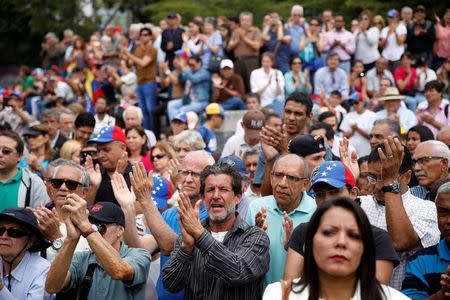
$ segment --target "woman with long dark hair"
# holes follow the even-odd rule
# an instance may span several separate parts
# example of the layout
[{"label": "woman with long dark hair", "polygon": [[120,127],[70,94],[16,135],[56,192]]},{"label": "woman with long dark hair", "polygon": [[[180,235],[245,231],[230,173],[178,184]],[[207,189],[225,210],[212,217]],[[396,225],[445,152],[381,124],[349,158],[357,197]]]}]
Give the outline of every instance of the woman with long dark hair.
[{"label": "woman with long dark hair", "polygon": [[375,246],[370,224],[364,212],[355,202],[345,198],[339,198],[327,202],[320,206],[312,217],[308,226],[305,244],[304,273],[300,280],[295,280],[291,283],[283,281],[274,283],[268,286],[264,294],[263,300],[276,299],[306,299],[310,300],[327,299],[362,299],[366,300],[409,299],[398,291],[387,286],[381,285],[375,278]]},{"label": "woman with long dark hair", "polygon": [[427,127],[423,125],[418,125],[411,127],[408,131],[406,137],[406,145],[411,154],[412,155],[413,155],[416,148],[419,143],[430,140],[434,140],[434,136],[432,131]]}]

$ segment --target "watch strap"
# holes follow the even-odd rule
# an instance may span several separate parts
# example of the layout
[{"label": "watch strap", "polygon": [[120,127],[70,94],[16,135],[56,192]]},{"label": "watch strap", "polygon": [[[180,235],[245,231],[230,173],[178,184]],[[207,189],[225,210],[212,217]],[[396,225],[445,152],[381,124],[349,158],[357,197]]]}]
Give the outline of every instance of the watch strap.
[{"label": "watch strap", "polygon": [[84,238],[86,238],[91,234],[97,231],[98,230],[96,230],[92,227],[91,227],[86,231],[81,233]]}]

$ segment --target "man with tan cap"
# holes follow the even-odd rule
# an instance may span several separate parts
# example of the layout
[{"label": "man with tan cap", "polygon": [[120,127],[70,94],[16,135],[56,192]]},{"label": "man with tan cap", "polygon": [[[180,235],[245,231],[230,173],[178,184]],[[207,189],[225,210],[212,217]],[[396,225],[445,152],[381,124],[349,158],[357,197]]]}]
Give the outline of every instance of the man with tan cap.
[{"label": "man with tan cap", "polygon": [[213,86],[213,93],[212,98],[213,102],[217,102],[221,104],[225,110],[242,110],[246,109],[246,106],[243,100],[242,101],[245,92],[245,88],[244,83],[242,77],[234,72],[234,66],[233,62],[229,59],[223,59],[220,64],[220,75],[215,74],[212,76]]},{"label": "man with tan cap", "polygon": [[376,99],[383,104],[384,110],[378,111],[375,115],[375,120],[383,119],[388,118],[399,122],[401,127],[401,128],[408,130],[412,127],[417,124],[417,119],[413,112],[406,108],[406,107],[402,102],[406,96],[400,95],[399,90],[395,87],[387,87],[386,90],[385,95]]},{"label": "man with tan cap", "polygon": [[242,121],[242,126],[244,129],[244,134],[236,135],[236,134],[230,137],[225,144],[221,157],[224,157],[232,155],[238,156],[242,159],[244,152],[248,150],[255,149],[261,152],[260,137],[259,133],[264,125],[265,118],[264,114],[260,111],[256,110],[251,110],[244,114]]}]

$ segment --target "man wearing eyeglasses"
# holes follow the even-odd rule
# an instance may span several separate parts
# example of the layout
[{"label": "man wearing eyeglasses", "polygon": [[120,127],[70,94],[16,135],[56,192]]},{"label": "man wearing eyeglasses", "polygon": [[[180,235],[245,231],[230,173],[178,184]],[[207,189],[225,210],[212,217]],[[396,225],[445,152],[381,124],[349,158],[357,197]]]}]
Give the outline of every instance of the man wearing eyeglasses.
[{"label": "man wearing eyeglasses", "polygon": [[400,264],[395,268],[389,285],[400,290],[408,258],[421,248],[428,247],[438,243],[440,234],[437,225],[436,205],[430,201],[425,201],[412,195],[408,187],[411,176],[412,159],[410,153],[406,147],[401,144],[398,138],[387,137],[383,143],[375,147],[369,156],[368,164],[369,170],[367,179],[373,186],[373,196],[366,196],[360,197],[361,207],[366,213],[371,224],[385,230],[390,234],[395,249],[400,257]]},{"label": "man wearing eyeglasses", "polygon": [[273,195],[260,198],[255,200],[250,203],[246,217],[247,224],[258,226],[267,232],[270,242],[270,259],[269,270],[265,277],[265,284],[270,284],[283,278],[283,268],[286,257],[286,246],[294,227],[309,220],[316,208],[316,204],[313,198],[307,195],[305,191],[309,185],[308,174],[309,176],[308,166],[305,160],[301,157],[295,154],[287,154],[282,156],[275,162],[271,176],[271,183],[273,190]]},{"label": "man wearing eyeglasses", "polygon": [[434,140],[430,140],[418,144],[414,152],[412,159],[413,164],[412,167],[419,185],[411,188],[411,194],[422,199],[434,201],[436,199],[430,199],[430,191],[434,185],[436,183],[441,180],[446,179],[448,175],[448,170],[450,158],[450,150],[444,143]]},{"label": "man wearing eyeglasses", "polygon": [[48,202],[49,198],[45,189],[45,185],[41,178],[27,169],[18,167],[18,163],[21,159],[24,151],[24,144],[20,136],[12,131],[6,130],[0,132],[0,193],[1,197],[0,206],[0,210],[13,207],[38,207],[41,203],[44,204]]},{"label": "man wearing eyeglasses", "polygon": [[[88,215],[87,210],[87,202],[76,194],[68,194],[66,203],[62,208],[67,231],[67,236],[58,254],[50,267],[45,286],[47,293],[57,293],[63,290],[71,290],[77,293],[79,299],[144,299],[146,282],[151,260],[150,255],[143,249],[128,247],[122,240],[125,228],[125,220],[124,213],[118,205],[110,202],[101,202],[94,204]],[[74,253],[81,235],[87,240],[92,250]]]},{"label": "man wearing eyeglasses", "polygon": [[[326,161],[312,171],[311,189],[314,193],[316,204],[319,206],[330,200],[342,197],[348,198],[352,200],[357,200],[357,192],[356,182],[352,172],[348,167],[337,161]],[[379,282],[384,284],[388,284],[391,277],[394,266],[399,263],[399,258],[393,247],[391,238],[387,232],[372,225],[372,231],[374,236],[376,251],[376,277]],[[306,237],[307,228],[309,223],[302,223],[294,229],[291,237],[289,240],[287,257],[285,267],[284,280],[291,280],[302,276],[304,267],[304,245]]]},{"label": "man wearing eyeglasses", "polygon": [[[71,160],[64,160],[62,159],[57,161],[57,164],[54,169],[51,178],[46,180],[47,190],[51,200],[51,206],[46,207],[42,206],[32,209],[39,222],[39,227],[47,239],[52,242],[52,247],[48,248],[46,254],[46,258],[51,262],[58,253],[63,243],[67,236],[67,230],[64,221],[62,208],[67,202],[67,196],[72,193],[76,194],[83,198],[87,195],[89,184],[89,176],[85,168],[77,164]],[[81,237],[76,247],[76,251],[90,249],[86,239]]]}]

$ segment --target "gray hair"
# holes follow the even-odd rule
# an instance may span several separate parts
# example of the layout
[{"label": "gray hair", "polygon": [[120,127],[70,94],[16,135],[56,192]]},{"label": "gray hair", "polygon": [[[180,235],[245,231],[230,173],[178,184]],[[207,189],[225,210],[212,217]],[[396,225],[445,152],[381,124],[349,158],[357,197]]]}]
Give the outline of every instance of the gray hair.
[{"label": "gray hair", "polygon": [[303,177],[308,178],[309,178],[309,169],[308,164],[304,157],[291,153],[287,153],[289,154],[284,154],[277,158],[273,166],[273,170],[275,170],[279,161],[282,159],[283,159],[288,156],[296,157],[297,158],[303,162],[304,168],[304,172]]},{"label": "gray hair", "polygon": [[142,27],[142,24],[136,23],[134,23],[130,25],[129,29],[130,31],[134,31],[139,32]]},{"label": "gray hair", "polygon": [[40,114],[40,118],[41,122],[44,118],[53,118],[57,120],[57,121],[59,120],[60,112],[55,109],[46,109]]},{"label": "gray hair", "polygon": [[425,141],[418,144],[417,147],[422,146],[430,146],[430,155],[438,156],[442,156],[443,158],[447,158],[450,164],[450,150],[446,144],[440,141],[434,140],[427,140],[429,141]]},{"label": "gray hair", "polygon": [[304,13],[304,10],[302,6],[300,5],[294,5],[291,10],[291,15],[295,13],[297,13],[301,15],[302,17]]},{"label": "gray hair", "polygon": [[74,36],[74,31],[71,29],[65,29],[63,32],[64,37],[69,36]]},{"label": "gray hair", "polygon": [[71,160],[63,159],[59,159],[55,161],[56,166],[55,166],[52,174],[52,178],[55,178],[57,173],[60,169],[61,168],[66,166],[68,167],[72,167],[78,170],[81,174],[81,178],[80,180],[83,187],[89,187],[90,183],[89,175],[86,169],[82,166],[78,164]]},{"label": "gray hair", "polygon": [[180,133],[174,137],[174,139],[173,143],[176,148],[178,148],[181,142],[186,142],[191,147],[193,151],[199,150],[203,150],[206,146],[205,143],[202,138],[198,131],[190,130],[185,130]]},{"label": "gray hair", "polygon": [[399,122],[395,121],[391,119],[386,118],[384,119],[380,119],[375,121],[373,125],[373,126],[377,125],[381,125],[384,124],[389,126],[390,135],[394,137],[397,136],[397,137],[400,136],[400,126]]},{"label": "gray hair", "polygon": [[402,13],[406,12],[413,13],[413,9],[412,8],[408,6],[404,6],[401,10],[401,14]]},{"label": "gray hair", "polygon": [[143,118],[143,113],[141,108],[136,106],[128,106],[123,112],[122,116],[125,121],[126,117],[126,116],[128,112],[132,112],[132,111],[137,113],[138,115],[138,117],[142,122]]},{"label": "gray hair", "polygon": [[239,16],[239,19],[243,18],[245,16],[249,16],[253,22],[253,13],[252,13],[248,11],[243,11],[245,12],[241,12]]},{"label": "gray hair", "polygon": [[436,193],[435,201],[437,200],[440,194],[450,194],[450,182],[445,182],[439,187]]},{"label": "gray hair", "polygon": [[65,108],[61,110],[59,116],[64,113],[65,114],[71,115],[75,117],[76,115],[76,113],[70,109],[69,108]]},{"label": "gray hair", "polygon": [[242,158],[243,162],[248,156],[258,155],[259,157],[260,153],[257,149],[250,149],[246,151],[245,151]]}]

